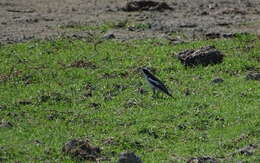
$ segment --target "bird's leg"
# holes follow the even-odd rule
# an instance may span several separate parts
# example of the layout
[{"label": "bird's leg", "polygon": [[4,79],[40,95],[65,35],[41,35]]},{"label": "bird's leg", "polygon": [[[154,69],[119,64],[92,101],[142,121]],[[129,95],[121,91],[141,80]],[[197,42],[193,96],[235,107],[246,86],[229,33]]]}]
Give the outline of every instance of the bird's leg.
[{"label": "bird's leg", "polygon": [[157,98],[160,98],[160,91],[157,90]]},{"label": "bird's leg", "polygon": [[157,97],[156,90],[155,88],[152,88],[153,92],[153,97],[152,95],[153,98]]},{"label": "bird's leg", "polygon": [[158,98],[159,96],[159,91],[155,89],[154,90],[156,96],[154,97]]}]

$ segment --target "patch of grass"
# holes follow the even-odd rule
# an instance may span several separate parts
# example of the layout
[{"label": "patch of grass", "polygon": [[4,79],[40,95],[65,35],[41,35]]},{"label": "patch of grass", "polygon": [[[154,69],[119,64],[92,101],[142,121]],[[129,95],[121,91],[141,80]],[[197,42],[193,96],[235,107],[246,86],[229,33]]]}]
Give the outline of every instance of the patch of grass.
[{"label": "patch of grass", "polygon": [[[159,40],[142,40],[125,42],[105,41],[100,44],[95,51],[92,44],[77,40],[62,39],[50,41],[32,41],[25,43],[0,46],[0,121],[8,121],[14,126],[9,128],[5,127],[0,127],[0,158],[7,161],[36,162],[44,161],[57,162],[75,162],[72,158],[64,155],[61,151],[63,144],[73,138],[88,138],[92,144],[103,148],[102,153],[108,157],[114,162],[120,152],[127,150],[136,152],[145,162],[171,162],[174,156],[185,158],[200,156],[225,157],[237,149],[249,144],[259,144],[260,86],[258,81],[245,80],[245,75],[251,70],[260,71],[259,60],[254,59],[260,57],[260,42],[255,36],[244,35],[233,39],[199,41],[172,46],[167,41]],[[173,55],[186,49],[197,48],[207,45],[213,45],[225,54],[224,63],[217,65],[204,67],[186,68]],[[173,93],[174,98],[165,97],[153,99],[149,88],[137,69],[143,66],[153,67],[157,76],[163,80]],[[259,162],[259,147],[253,156],[244,156],[236,155],[230,159],[235,162],[241,160],[252,162]],[[224,83],[214,84],[210,81],[216,77],[224,78]],[[104,142],[108,139],[112,139],[113,143],[109,144]],[[148,90],[140,94],[140,88]],[[249,49],[245,48],[252,44],[253,41],[254,46]],[[239,139],[242,135],[247,135],[244,139]]]}]

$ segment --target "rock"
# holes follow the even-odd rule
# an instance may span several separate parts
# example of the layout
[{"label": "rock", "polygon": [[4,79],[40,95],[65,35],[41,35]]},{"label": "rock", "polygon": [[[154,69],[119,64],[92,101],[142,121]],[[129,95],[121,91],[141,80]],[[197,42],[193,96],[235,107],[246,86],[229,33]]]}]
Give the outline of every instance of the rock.
[{"label": "rock", "polygon": [[186,66],[194,66],[201,65],[206,66],[210,64],[218,64],[222,62],[224,56],[220,51],[216,50],[214,46],[206,46],[208,47],[203,47],[197,50],[188,50],[181,52],[178,55],[177,53],[177,57],[181,62],[183,64]]},{"label": "rock", "polygon": [[122,152],[120,155],[118,162],[119,163],[142,163],[141,159],[137,156],[136,157],[135,153],[131,152]]},{"label": "rock", "polygon": [[101,149],[98,147],[91,146],[87,140],[83,140],[73,139],[64,144],[62,150],[64,153],[69,155],[73,157],[74,158],[82,160],[89,160],[94,161],[99,160],[97,159],[101,157]]},{"label": "rock", "polygon": [[207,39],[214,39],[222,37],[221,36],[221,34],[216,32],[211,32],[209,33],[208,33],[205,35]]},{"label": "rock", "polygon": [[184,90],[185,97],[186,96],[187,96],[191,95],[191,90],[187,88]]},{"label": "rock", "polygon": [[170,7],[167,3],[163,2],[157,2],[149,0],[145,1],[147,0],[133,0],[135,1],[127,2],[125,7],[122,8],[123,11],[131,12],[132,11],[147,11],[145,10],[156,11],[170,10],[174,9]]},{"label": "rock", "polygon": [[222,8],[224,9],[220,9],[217,13],[216,11],[216,14],[229,15],[239,15],[237,14],[242,15],[246,15],[247,13],[247,11],[239,8]]},{"label": "rock", "polygon": [[6,121],[2,121],[1,123],[0,121],[0,128],[12,128],[13,126],[14,125],[10,122]]},{"label": "rock", "polygon": [[0,105],[0,111],[3,110],[5,110],[7,107],[4,105]]},{"label": "rock", "polygon": [[137,92],[141,94],[147,94],[148,90],[147,92],[144,88],[137,88]]},{"label": "rock", "polygon": [[83,60],[77,60],[75,61],[69,65],[69,67],[78,68],[85,68],[96,69],[97,67],[95,64],[95,63],[89,61]]},{"label": "rock", "polygon": [[199,14],[199,15],[204,16],[209,15],[209,12],[207,11],[201,11]]},{"label": "rock", "polygon": [[221,78],[215,78],[210,82],[215,83],[221,83],[225,81]]},{"label": "rock", "polygon": [[221,36],[224,38],[232,38],[236,36],[236,34],[234,33],[225,33]]},{"label": "rock", "polygon": [[236,36],[236,34],[234,33],[224,33],[214,32],[210,32],[208,33],[204,36],[208,39],[211,39],[222,38],[220,37],[225,38],[232,38]]},{"label": "rock", "polygon": [[232,24],[233,23],[229,22],[223,21],[225,22],[218,22],[217,25],[222,27],[232,25]]},{"label": "rock", "polygon": [[96,109],[101,107],[101,104],[93,102],[94,103],[90,103],[89,106],[92,108],[96,108]]},{"label": "rock", "polygon": [[172,38],[167,36],[164,38],[170,41],[172,45],[175,45],[184,43],[186,42],[178,38]]},{"label": "rock", "polygon": [[247,155],[248,156],[253,155],[253,154],[257,147],[257,145],[253,144],[251,144],[238,150],[230,154],[232,156],[237,155],[235,154]]},{"label": "rock", "polygon": [[116,36],[112,33],[106,33],[103,37],[103,39],[107,40],[112,39],[116,38],[114,37]]},{"label": "rock", "polygon": [[185,23],[178,26],[181,28],[193,28],[197,27],[197,24],[191,23]]},{"label": "rock", "polygon": [[215,158],[207,157],[198,157],[196,158],[191,158],[191,159],[186,162],[188,163],[217,163],[217,160]]},{"label": "rock", "polygon": [[249,73],[246,77],[247,80],[260,80],[260,73]]},{"label": "rock", "polygon": [[30,8],[12,8],[5,10],[8,12],[21,13],[33,13],[37,10]]},{"label": "rock", "polygon": [[22,100],[18,101],[18,104],[23,105],[31,105],[32,103],[32,101],[25,99],[26,100]]}]

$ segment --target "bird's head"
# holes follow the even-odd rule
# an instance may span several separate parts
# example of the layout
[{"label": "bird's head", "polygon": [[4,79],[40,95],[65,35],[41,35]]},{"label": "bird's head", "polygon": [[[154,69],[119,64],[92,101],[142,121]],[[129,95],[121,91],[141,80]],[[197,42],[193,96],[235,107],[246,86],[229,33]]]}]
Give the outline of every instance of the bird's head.
[{"label": "bird's head", "polygon": [[145,74],[149,74],[150,73],[148,69],[144,67],[143,69],[142,67],[142,72]]}]

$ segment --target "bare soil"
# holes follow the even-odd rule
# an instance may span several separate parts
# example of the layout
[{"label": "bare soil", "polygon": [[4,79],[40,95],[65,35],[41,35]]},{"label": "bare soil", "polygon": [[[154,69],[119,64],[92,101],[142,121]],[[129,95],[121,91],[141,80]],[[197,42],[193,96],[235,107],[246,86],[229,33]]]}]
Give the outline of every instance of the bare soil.
[{"label": "bare soil", "polygon": [[[241,32],[248,32],[256,34],[260,33],[260,0],[168,0],[164,0],[172,10],[151,10],[127,11],[122,9],[126,7],[127,0],[18,0],[0,0],[0,43],[6,43],[19,42],[34,39],[46,39],[55,38],[59,36],[69,36],[78,35],[84,37],[88,34],[83,31],[72,31],[59,27],[73,24],[90,25],[96,25],[111,22],[117,22],[126,20],[131,22],[140,23],[145,23],[150,24],[150,28],[142,30],[136,30],[125,28],[110,29],[116,38],[125,40],[130,39],[135,39],[151,37],[173,37],[173,33],[181,33],[185,34],[187,38],[192,39],[199,38],[208,35],[221,36],[225,34]],[[158,2],[163,1],[154,0]]]}]

